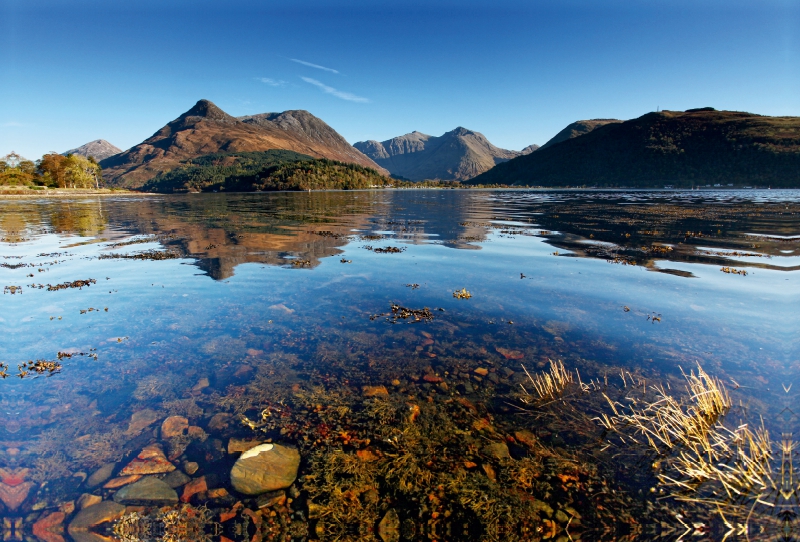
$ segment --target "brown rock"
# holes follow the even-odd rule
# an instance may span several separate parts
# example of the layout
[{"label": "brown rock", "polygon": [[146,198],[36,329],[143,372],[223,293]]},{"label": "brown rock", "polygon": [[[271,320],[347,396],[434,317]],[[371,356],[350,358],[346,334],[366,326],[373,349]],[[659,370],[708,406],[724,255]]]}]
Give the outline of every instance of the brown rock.
[{"label": "brown rock", "polygon": [[184,465],[184,470],[185,470],[187,474],[192,475],[197,472],[199,468],[199,464],[195,462],[186,462]]},{"label": "brown rock", "polygon": [[210,383],[208,378],[207,377],[203,377],[202,379],[201,377],[192,389],[192,392],[197,393],[201,392],[205,388],[209,387]]},{"label": "brown rock", "polygon": [[389,395],[387,388],[384,386],[363,386],[362,389],[364,397],[387,396]]},{"label": "brown rock", "polygon": [[288,488],[296,478],[300,460],[300,456],[297,449],[277,444],[262,444],[243,453],[234,465],[231,471],[231,483],[238,492],[250,495],[256,495],[280,489]]},{"label": "brown rock", "polygon": [[243,505],[241,501],[239,501],[228,511],[220,513],[220,522],[223,523],[235,517],[242,508],[243,510]]},{"label": "brown rock", "polygon": [[229,454],[244,452],[250,449],[263,443],[263,441],[257,440],[247,440],[243,439],[231,438],[228,443],[227,450]]},{"label": "brown rock", "polygon": [[489,444],[483,448],[482,453],[487,456],[497,459],[502,460],[507,459],[511,459],[508,447],[505,442],[495,442],[490,444]]},{"label": "brown rock", "polygon": [[527,430],[520,430],[513,433],[516,440],[531,449],[535,448],[537,444],[538,440],[535,435],[531,432]]},{"label": "brown rock", "polygon": [[436,375],[432,374],[426,374],[423,378],[424,381],[431,383],[439,383],[443,381],[444,380],[440,377]]},{"label": "brown rock", "polygon": [[144,448],[137,457],[128,464],[119,474],[123,476],[137,474],[141,475],[164,473],[175,470],[175,466],[167,460],[161,447],[157,445],[151,445]]},{"label": "brown rock", "polygon": [[215,488],[207,490],[207,494],[210,499],[214,499],[223,498],[229,495],[229,492],[224,488]]},{"label": "brown rock", "polygon": [[179,499],[175,490],[162,481],[154,477],[145,477],[133,484],[124,487],[115,493],[113,497],[114,501],[121,504],[130,505],[155,506],[163,506],[177,504]]},{"label": "brown rock", "polygon": [[500,347],[496,347],[495,350],[507,359],[514,360],[524,359],[524,354],[520,351],[516,350],[512,350]]},{"label": "brown rock", "polygon": [[63,533],[63,522],[66,516],[64,512],[55,512],[43,517],[33,524],[33,535],[46,542],[63,542],[63,538],[60,533]]},{"label": "brown rock", "polygon": [[126,435],[135,435],[141,433],[146,428],[157,421],[160,417],[157,412],[151,409],[145,409],[140,411],[135,412],[132,416],[127,429],[125,432]]},{"label": "brown rock", "polygon": [[285,504],[286,500],[286,493],[282,490],[278,490],[276,491],[270,492],[260,495],[256,500],[256,505],[260,508],[267,508],[275,506],[281,506]]},{"label": "brown rock", "polygon": [[94,527],[103,523],[115,520],[122,516],[125,510],[124,506],[112,501],[104,501],[84,509],[79,512],[68,526],[68,532],[71,534],[84,532],[88,532],[89,528]]},{"label": "brown rock", "polygon": [[187,418],[179,416],[170,416],[163,421],[161,428],[161,437],[167,439],[185,435],[188,431],[189,423]]},{"label": "brown rock", "polygon": [[87,486],[91,488],[99,485],[103,483],[111,477],[113,471],[117,464],[115,463],[106,463],[88,477],[87,482]]},{"label": "brown rock", "polygon": [[484,368],[480,367],[482,368],[476,368],[474,371],[474,373],[480,375],[480,376],[484,376],[488,375],[489,372],[488,369]]},{"label": "brown rock", "polygon": [[84,493],[79,498],[77,501],[77,506],[80,511],[84,509],[102,502],[102,497],[95,495]]},{"label": "brown rock", "polygon": [[202,492],[206,491],[208,489],[205,476],[202,476],[198,478],[191,481],[187,484],[184,487],[182,495],[180,499],[183,503],[188,503],[193,495]]},{"label": "brown rock", "polygon": [[204,440],[207,436],[205,432],[201,427],[197,426],[190,426],[188,429],[188,435],[191,439],[198,440]]}]

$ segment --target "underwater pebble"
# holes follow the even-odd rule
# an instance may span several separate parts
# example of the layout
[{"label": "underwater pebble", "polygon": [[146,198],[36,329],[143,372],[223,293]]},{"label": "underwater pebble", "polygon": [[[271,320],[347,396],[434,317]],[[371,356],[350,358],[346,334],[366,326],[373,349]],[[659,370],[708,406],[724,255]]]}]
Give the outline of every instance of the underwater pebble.
[{"label": "underwater pebble", "polygon": [[140,475],[164,473],[175,470],[175,466],[167,460],[161,447],[154,444],[144,448],[135,459],[130,462],[119,474],[123,476],[136,474]]},{"label": "underwater pebble", "polygon": [[198,493],[207,491],[208,488],[205,476],[198,477],[200,478],[192,480],[184,486],[183,492],[180,498],[181,502],[188,503],[193,495]]},{"label": "underwater pebble", "polygon": [[[90,527],[94,527],[102,523],[113,521],[121,517],[125,511],[125,506],[112,501],[104,501],[86,508],[79,512],[68,526],[68,531],[72,536],[76,533],[87,533]],[[85,539],[79,535],[78,537],[73,536],[72,538]]]},{"label": "underwater pebble", "polygon": [[387,388],[384,386],[363,386],[362,389],[363,395],[364,397],[387,396],[389,395]]},{"label": "underwater pebble", "polygon": [[166,505],[177,504],[178,500],[177,492],[162,481],[154,477],[146,477],[138,481],[121,489],[114,494],[113,499],[117,503],[129,505],[161,506]]},{"label": "underwater pebble", "polygon": [[79,498],[77,501],[77,506],[80,511],[84,509],[102,502],[102,497],[95,495],[84,493]]},{"label": "underwater pebble", "polygon": [[238,492],[250,495],[257,495],[275,490],[288,488],[295,481],[300,461],[300,455],[297,449],[278,444],[262,444],[243,453],[234,465],[231,471],[231,483]]},{"label": "underwater pebble", "polygon": [[185,434],[189,428],[189,423],[187,418],[179,416],[170,416],[164,420],[161,426],[161,437],[167,439],[177,437]]},{"label": "underwater pebble", "polygon": [[188,483],[191,479],[186,474],[181,471],[177,469],[166,475],[162,480],[173,489],[184,485]]}]

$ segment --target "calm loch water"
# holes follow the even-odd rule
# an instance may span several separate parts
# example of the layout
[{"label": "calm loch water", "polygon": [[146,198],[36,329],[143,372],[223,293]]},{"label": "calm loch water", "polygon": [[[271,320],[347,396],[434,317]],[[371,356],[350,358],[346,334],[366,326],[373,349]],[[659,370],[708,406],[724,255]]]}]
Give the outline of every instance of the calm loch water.
[{"label": "calm loch water", "polygon": [[[5,539],[144,540],[671,540],[686,537],[793,540],[798,510],[793,441],[800,428],[793,409],[800,389],[800,191],[653,192],[407,191],[170,196],[0,201],[0,507]],[[692,402],[685,377],[700,367],[724,387],[731,400],[714,426],[768,431],[766,469],[733,488],[711,478],[675,486],[666,483],[681,446],[655,451],[630,426],[611,431],[600,422],[615,409],[643,408],[670,394],[689,412]],[[296,480],[290,464],[287,485],[250,496],[231,480],[231,469],[245,450],[264,443],[300,452]],[[550,373],[552,360],[573,378],[550,397],[539,397],[531,380]],[[740,456],[725,459],[733,470]]]}]

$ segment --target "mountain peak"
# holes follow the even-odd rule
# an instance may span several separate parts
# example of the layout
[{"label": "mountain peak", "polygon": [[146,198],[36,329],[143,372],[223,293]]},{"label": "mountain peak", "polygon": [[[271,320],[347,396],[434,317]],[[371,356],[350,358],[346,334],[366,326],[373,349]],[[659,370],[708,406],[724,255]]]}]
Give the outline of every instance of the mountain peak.
[{"label": "mountain peak", "polygon": [[416,131],[381,142],[371,140],[354,143],[355,147],[394,174],[415,181],[427,179],[454,180],[466,180],[486,171],[498,164],[521,155],[520,152],[505,150],[494,146],[482,134],[460,126],[438,137],[430,136]]},{"label": "mountain peak", "polygon": [[199,117],[211,120],[235,120],[234,118],[226,113],[212,102],[205,99],[201,99],[190,109],[183,114],[179,119],[184,119],[188,117]]},{"label": "mountain peak", "polygon": [[102,166],[109,183],[118,186],[138,188],[159,174],[173,169],[188,160],[215,153],[252,152],[261,152],[269,150],[286,150],[309,156],[356,164],[388,174],[385,170],[354,148],[340,135],[320,119],[305,110],[286,111],[282,113],[266,113],[236,118],[226,113],[209,100],[201,99],[187,111],[160,129],[150,138],[126,151],[103,160]]},{"label": "mountain peak", "polygon": [[86,157],[92,157],[99,161],[122,152],[121,150],[107,141],[102,139],[98,139],[85,144],[79,147],[64,152],[63,155],[75,154]]},{"label": "mountain peak", "polygon": [[449,132],[447,133],[457,136],[473,135],[475,132],[466,128],[460,126]]}]

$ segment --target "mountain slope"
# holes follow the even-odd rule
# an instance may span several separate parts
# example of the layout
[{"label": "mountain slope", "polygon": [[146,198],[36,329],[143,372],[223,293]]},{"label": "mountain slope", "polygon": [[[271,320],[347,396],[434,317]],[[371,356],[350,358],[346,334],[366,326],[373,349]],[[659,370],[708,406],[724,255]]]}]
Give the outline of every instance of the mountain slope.
[{"label": "mountain slope", "polygon": [[346,144],[345,140],[323,122],[307,112],[294,111],[277,114],[256,115],[239,119],[229,115],[208,100],[200,100],[188,111],[162,128],[147,140],[122,153],[103,160],[104,177],[109,184],[128,188],[138,188],[157,175],[175,168],[183,162],[200,156],[222,152],[263,151],[277,149],[288,150],[318,158],[326,158],[377,169],[381,173],[387,173],[371,160]]},{"label": "mountain slope", "polygon": [[670,184],[677,186],[704,184],[770,185],[774,187],[800,187],[800,117],[771,117],[739,112],[721,111],[704,108],[684,112],[666,111],[650,113],[633,120],[603,125],[586,134],[570,139],[502,164],[472,180],[476,184],[508,184],[546,186],[608,186],[649,187]]},{"label": "mountain slope", "polygon": [[64,155],[75,154],[88,158],[93,156],[95,160],[100,161],[123,151],[112,144],[105,140],[99,139],[85,144],[77,148],[68,150],[62,154]]},{"label": "mountain slope", "polygon": [[[480,133],[460,127],[439,137],[430,136],[417,131],[382,142],[374,141],[357,142],[353,146],[393,174],[414,181],[429,179],[450,180],[467,180],[488,170],[496,165],[521,155],[520,152],[501,149],[493,145]],[[525,149],[531,153],[533,145]]]},{"label": "mountain slope", "polygon": [[339,190],[360,189],[383,185],[390,180],[373,169],[354,164],[315,158],[287,150],[272,150],[255,152],[217,153],[192,159],[169,171],[158,175],[141,187],[148,192],[219,192],[226,191],[243,192],[281,190]]},{"label": "mountain slope", "polygon": [[616,119],[593,119],[589,120],[582,120],[574,122],[570,124],[545,143],[541,148],[543,149],[565,140],[571,139],[590,132],[596,128],[609,124],[624,122]]}]

